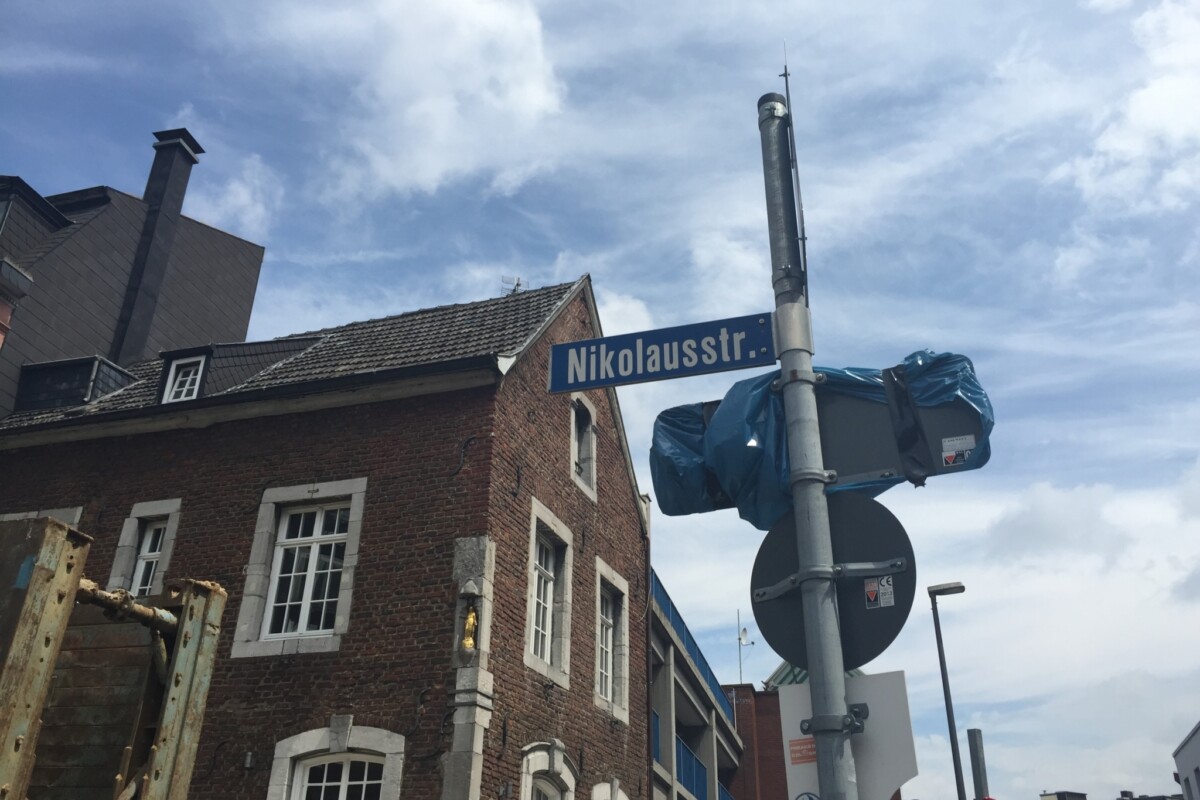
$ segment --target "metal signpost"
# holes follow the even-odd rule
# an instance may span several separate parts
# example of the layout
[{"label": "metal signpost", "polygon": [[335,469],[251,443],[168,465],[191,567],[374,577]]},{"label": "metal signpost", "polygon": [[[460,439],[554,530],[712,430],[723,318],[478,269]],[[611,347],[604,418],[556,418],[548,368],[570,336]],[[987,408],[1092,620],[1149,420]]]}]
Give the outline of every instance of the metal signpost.
[{"label": "metal signpost", "polygon": [[850,714],[846,699],[845,670],[838,626],[834,565],[825,485],[832,477],[823,466],[812,363],[813,347],[807,291],[807,272],[797,214],[791,163],[788,108],[784,96],[772,92],[759,100],[758,113],[763,159],[773,284],[776,301],[776,335],[781,367],[780,386],[784,402],[797,551],[812,708],[809,728],[814,738],[822,800],[859,800],[849,736],[862,723]]},{"label": "metal signpost", "polygon": [[[846,670],[874,658],[890,644],[906,620],[915,592],[915,569],[911,545],[902,527],[883,506],[853,490],[902,476],[920,486],[926,477],[980,467],[987,459],[970,456],[991,430],[990,405],[980,387],[970,403],[959,393],[926,406],[916,402],[898,382],[904,377],[900,366],[884,372],[885,402],[827,393],[820,406],[814,386],[827,376],[814,373],[803,214],[798,205],[799,185],[794,172],[794,145],[786,97],[772,93],[759,99],[758,118],[762,149],[775,312],[553,345],[548,382],[549,392],[560,393],[770,365],[776,356],[781,374],[771,387],[782,396],[792,514],[783,516],[769,531],[751,577],[755,613],[765,639],[790,662],[807,667],[811,715],[801,722],[802,748],[816,766],[820,800],[860,800],[851,736],[864,731],[868,703],[848,704]],[[887,716],[905,734],[869,737],[856,746],[865,759],[897,764],[894,770],[866,769],[889,794],[916,771],[905,754],[912,748],[902,676],[878,703],[882,710],[899,701],[905,708]],[[726,507],[705,488],[685,482],[678,515]],[[704,414],[694,426],[706,432],[716,402],[698,412],[681,406],[688,414]],[[688,430],[686,448],[697,449],[694,431]],[[834,484],[845,491],[827,497],[826,490]]]}]

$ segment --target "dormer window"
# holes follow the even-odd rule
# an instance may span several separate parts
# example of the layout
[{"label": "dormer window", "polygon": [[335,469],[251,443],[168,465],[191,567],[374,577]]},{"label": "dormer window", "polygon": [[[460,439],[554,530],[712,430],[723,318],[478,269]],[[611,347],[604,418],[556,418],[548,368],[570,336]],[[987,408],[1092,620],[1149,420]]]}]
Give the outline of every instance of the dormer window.
[{"label": "dormer window", "polygon": [[197,356],[188,358],[182,358],[172,362],[170,368],[163,397],[163,403],[191,400],[199,396],[201,376],[205,360],[205,356]]}]

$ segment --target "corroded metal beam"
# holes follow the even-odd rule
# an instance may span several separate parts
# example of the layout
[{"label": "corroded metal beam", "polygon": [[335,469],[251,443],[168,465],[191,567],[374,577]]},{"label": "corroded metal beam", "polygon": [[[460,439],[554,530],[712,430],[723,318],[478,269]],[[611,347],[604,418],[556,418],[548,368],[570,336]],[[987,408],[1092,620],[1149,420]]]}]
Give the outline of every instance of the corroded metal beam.
[{"label": "corroded metal beam", "polygon": [[107,610],[113,619],[135,621],[161,633],[174,634],[178,626],[178,621],[175,615],[163,609],[139,604],[129,592],[121,589],[111,592],[101,589],[99,585],[90,579],[84,578],[79,581],[76,600],[98,606]]},{"label": "corroded metal beam", "polygon": [[6,557],[0,567],[0,754],[0,800],[24,800],[35,761],[36,743],[42,727],[41,715],[92,539],[52,518],[0,522],[0,550]]}]

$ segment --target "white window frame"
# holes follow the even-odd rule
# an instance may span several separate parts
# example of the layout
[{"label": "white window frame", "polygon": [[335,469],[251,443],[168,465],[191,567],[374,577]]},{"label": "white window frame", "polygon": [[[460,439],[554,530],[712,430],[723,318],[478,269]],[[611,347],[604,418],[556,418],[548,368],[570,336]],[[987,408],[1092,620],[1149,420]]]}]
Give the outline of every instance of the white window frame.
[{"label": "white window frame", "polygon": [[108,590],[122,589],[132,593],[136,591],[134,583],[137,576],[142,539],[149,523],[165,520],[165,529],[152,581],[147,596],[154,596],[162,594],[166,576],[168,572],[180,519],[181,498],[136,503],[123,523],[108,582]]},{"label": "white window frame", "polygon": [[[532,504],[529,534],[528,566],[527,617],[524,661],[526,665],[564,688],[569,688],[572,584],[573,540],[571,530],[535,497]],[[539,542],[550,544],[555,554],[553,584],[553,599],[546,631],[549,645],[548,658],[541,656],[536,647],[539,630],[537,615],[539,576],[538,554]]]},{"label": "white window frame", "polygon": [[[264,491],[259,510],[239,611],[230,654],[232,658],[271,656],[315,652],[332,652],[340,649],[341,637],[348,631],[355,571],[357,567],[367,478],[271,488]],[[281,517],[290,507],[324,505],[348,500],[350,509],[336,613],[332,630],[301,634],[293,633],[264,636],[273,588],[272,575],[276,559],[276,545]]]},{"label": "white window frame", "polygon": [[[381,768],[379,782],[381,798],[384,783],[382,769],[385,762],[384,758],[372,753],[349,751],[344,753],[318,755],[294,762],[292,797],[296,800],[303,800],[308,787],[307,774],[309,769],[320,764],[339,763],[343,766],[339,789],[339,800],[346,800],[351,762],[358,761],[367,764],[378,764]],[[322,784],[328,790],[329,784]]]},{"label": "white window frame", "polygon": [[130,591],[135,597],[146,597],[152,595],[154,578],[159,577],[161,557],[165,540],[165,533],[169,521],[165,518],[142,520],[137,557],[135,563]]},{"label": "white window frame", "polygon": [[552,796],[553,800],[575,800],[575,791],[578,778],[578,771],[567,756],[563,742],[557,739],[533,743],[522,748],[522,761],[519,796],[520,800],[534,800],[533,790],[538,783],[553,788],[556,793]]},{"label": "white window frame", "polygon": [[[606,711],[622,722],[629,722],[629,589],[627,581],[601,558],[597,557],[595,565],[596,569],[595,627],[596,633],[596,676],[593,695],[595,706]],[[614,601],[611,636],[609,691],[607,695],[601,690],[602,650],[601,638],[605,632],[602,617],[603,600],[606,595]]]},{"label": "white window frame", "polygon": [[383,729],[350,724],[343,735],[329,727],[310,730],[279,741],[275,746],[266,800],[302,800],[302,770],[315,761],[333,755],[343,754],[349,760],[358,755],[382,759],[384,767],[382,798],[399,798],[404,764],[405,740],[404,735]]},{"label": "white window frame", "polygon": [[[570,400],[570,431],[571,437],[569,466],[572,480],[593,502],[597,501],[597,457],[598,443],[596,410],[592,403],[581,393],[572,393]],[[582,430],[581,410],[588,415],[586,429]]]},{"label": "white window frame", "polygon": [[[196,399],[199,395],[206,359],[205,354],[191,357],[180,358],[171,362],[162,398],[163,403],[179,402]],[[196,366],[195,375],[187,379],[180,374],[185,367]],[[181,388],[184,390],[177,396],[177,390]]]},{"label": "white window frame", "polygon": [[[343,552],[340,562],[344,563],[350,505],[346,498],[316,505],[306,504],[280,508],[269,590],[262,622],[261,638],[266,639],[302,636],[326,636],[333,632],[332,619],[328,627],[306,627],[314,599],[312,595],[319,571],[317,553],[323,547],[334,549],[341,545]],[[298,614],[303,630],[271,632],[275,612],[281,604],[279,600],[279,585],[282,579],[281,570],[286,554],[307,551],[305,572],[289,574],[290,586],[294,588],[298,577],[301,595],[298,601],[284,602],[282,606],[298,606]],[[288,539],[287,534],[292,520],[299,520],[306,514],[313,514],[313,534],[306,537]],[[326,535],[323,530],[327,517],[334,514],[335,532]],[[339,593],[343,570],[338,566]],[[346,531],[335,530],[344,519]]]}]

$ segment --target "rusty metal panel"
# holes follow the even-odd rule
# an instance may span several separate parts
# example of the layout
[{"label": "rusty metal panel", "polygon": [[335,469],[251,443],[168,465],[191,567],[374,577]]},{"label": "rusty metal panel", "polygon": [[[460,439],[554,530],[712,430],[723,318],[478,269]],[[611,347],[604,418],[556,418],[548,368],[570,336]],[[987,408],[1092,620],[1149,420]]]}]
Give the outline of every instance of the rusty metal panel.
[{"label": "rusty metal panel", "polygon": [[201,635],[196,647],[185,714],[185,721],[173,770],[169,800],[187,800],[202,728],[204,714],[213,671],[215,666],[221,618],[228,596],[218,584],[195,582],[188,589],[194,598],[187,602],[185,610],[189,615],[194,608],[201,619]]},{"label": "rusty metal panel", "polygon": [[145,727],[154,720],[161,691],[152,675],[152,634],[140,624],[113,622],[98,608],[78,604],[72,614],[55,669],[52,687],[45,706],[43,725],[36,752],[37,761],[29,787],[29,800],[56,800],[65,796],[77,800],[111,800],[114,776],[120,771],[125,747],[139,746],[142,759],[149,750],[152,732]]},{"label": "rusty metal panel", "polygon": [[186,800],[197,748],[215,657],[226,593],[216,584],[184,580],[182,593],[183,607],[179,614],[167,689],[155,741],[156,749],[151,759],[148,784],[145,800]]},{"label": "rusty metal panel", "polygon": [[17,554],[18,558],[6,559],[0,573],[3,606],[0,610],[0,644],[4,658],[0,665],[0,796],[24,799],[33,768],[35,750],[41,726],[41,712],[48,693],[55,664],[92,539],[54,519],[40,518],[0,523],[0,552]]}]

